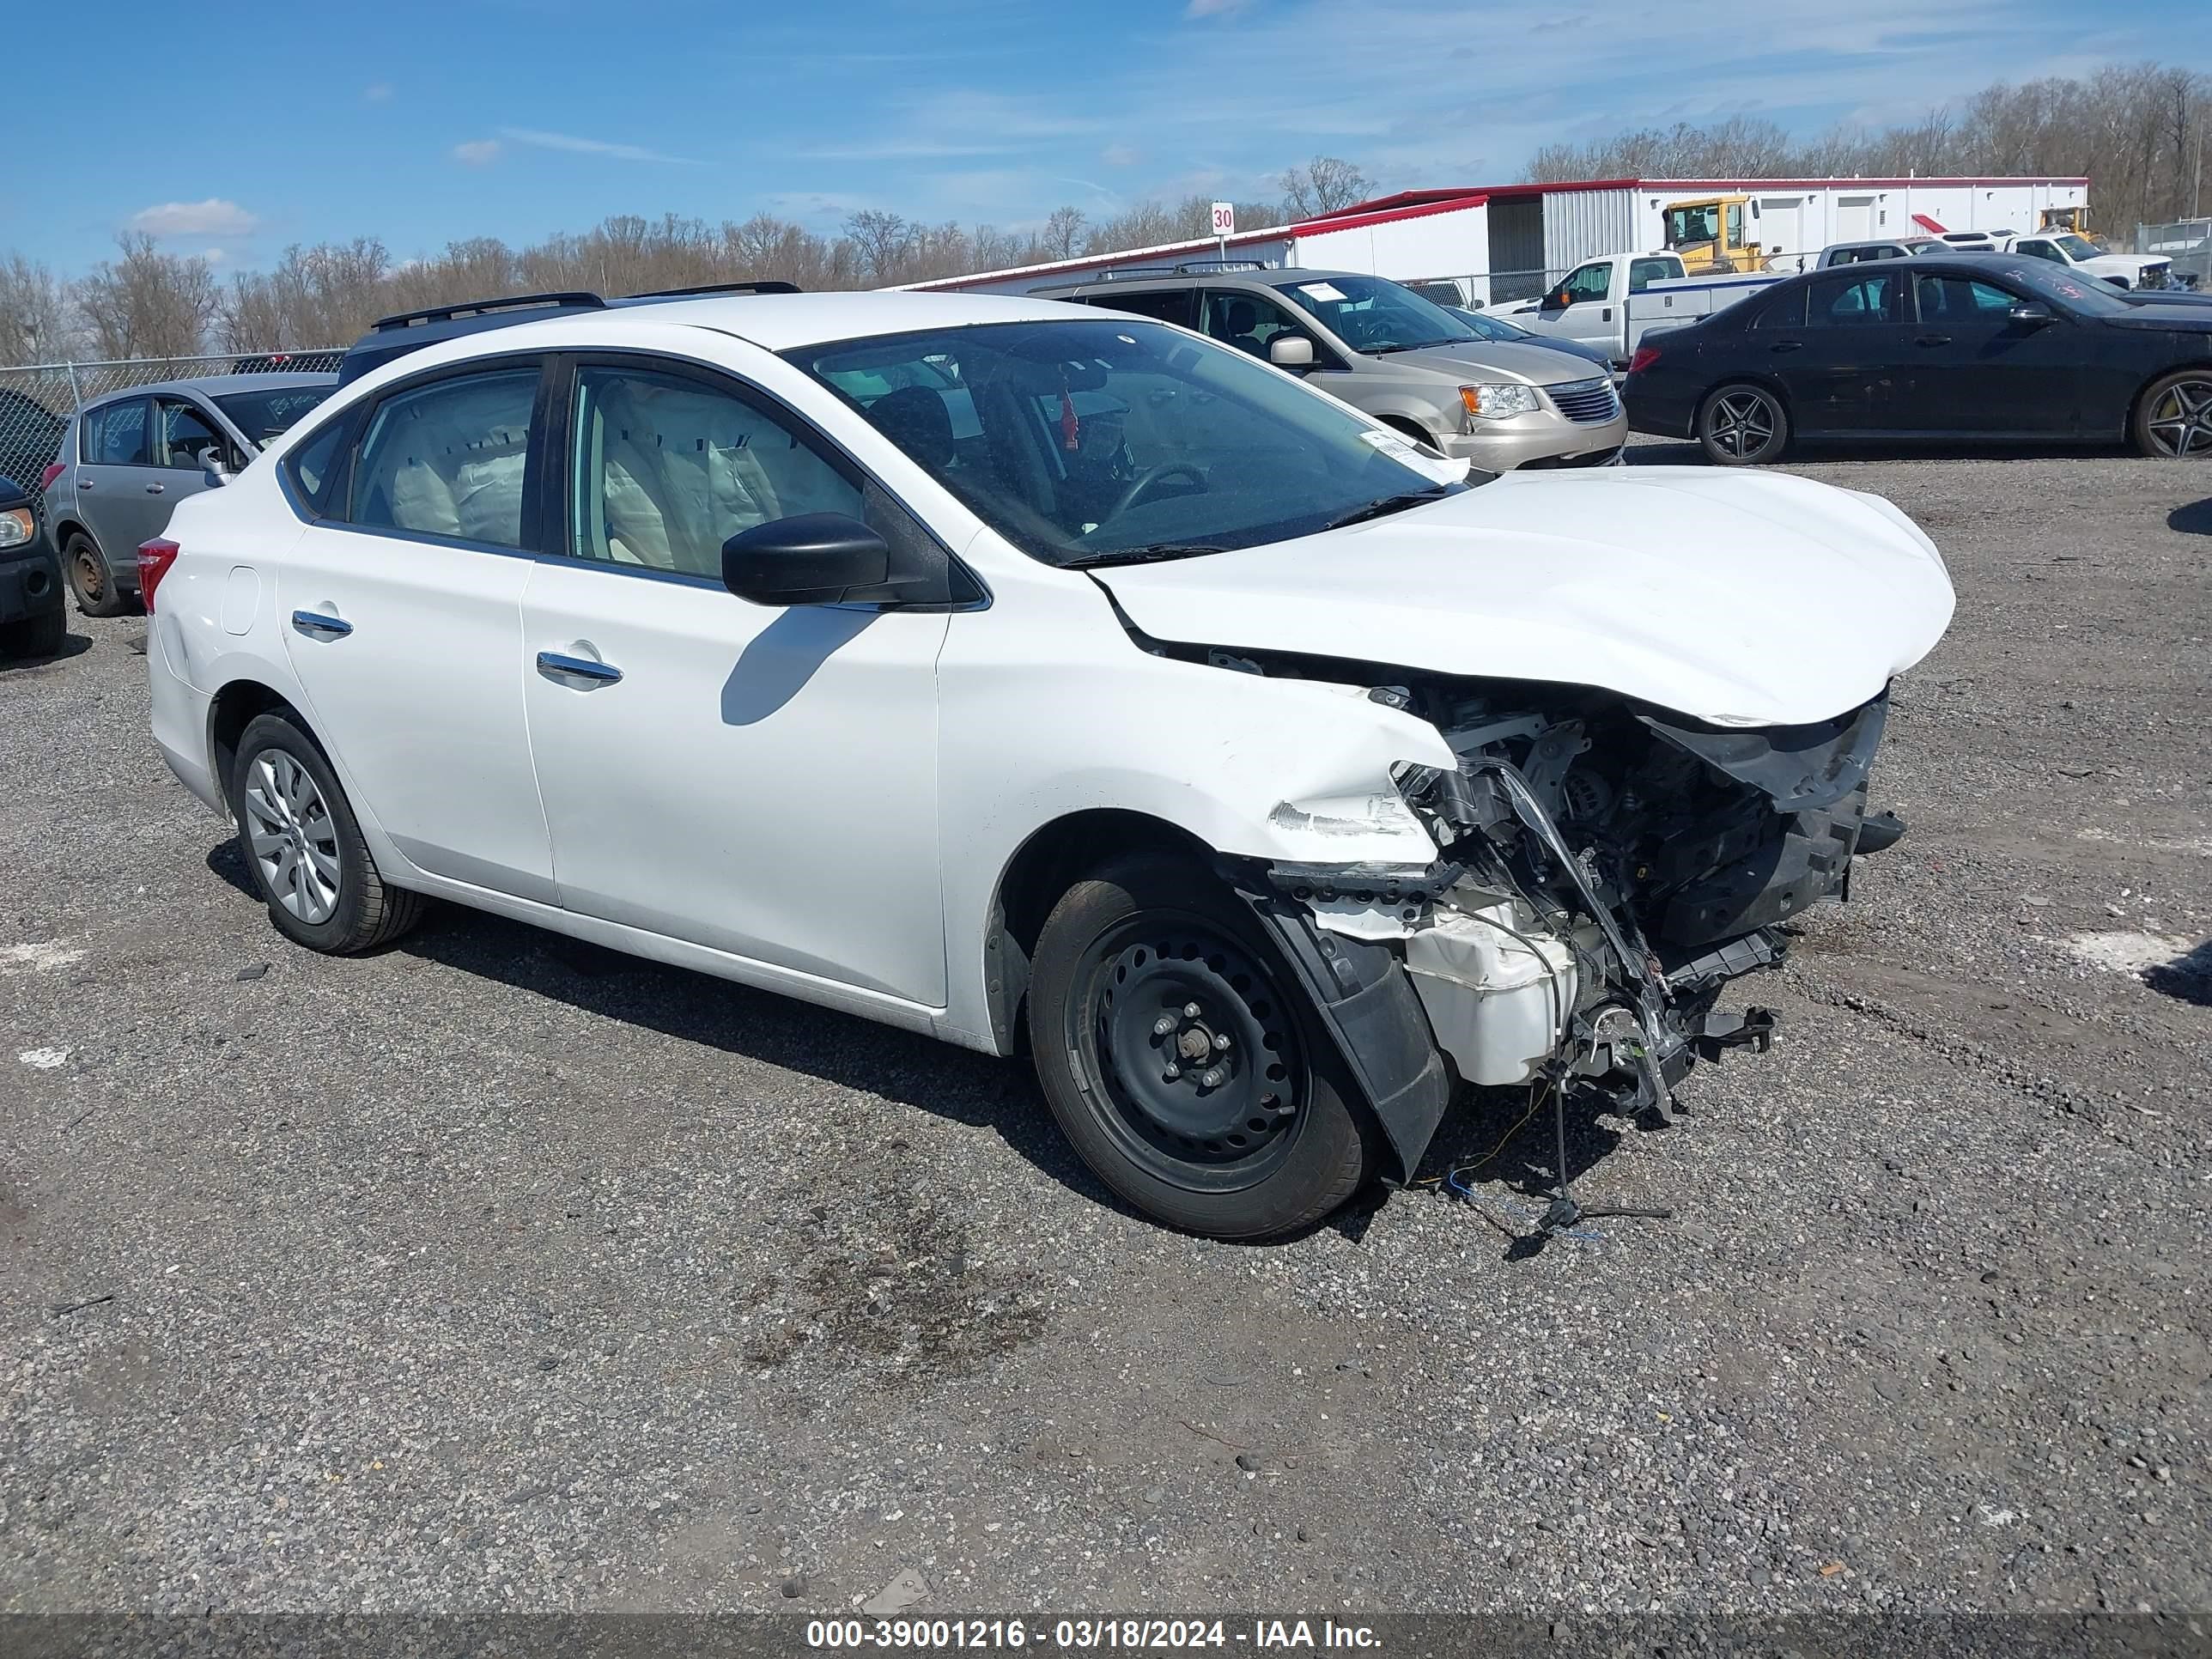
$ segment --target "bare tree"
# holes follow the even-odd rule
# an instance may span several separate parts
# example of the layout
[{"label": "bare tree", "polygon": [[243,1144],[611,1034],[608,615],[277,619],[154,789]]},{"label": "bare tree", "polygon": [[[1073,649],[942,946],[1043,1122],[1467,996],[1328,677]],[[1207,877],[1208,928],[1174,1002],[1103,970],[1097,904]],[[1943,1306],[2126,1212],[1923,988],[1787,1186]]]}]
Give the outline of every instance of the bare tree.
[{"label": "bare tree", "polygon": [[1356,165],[1339,158],[1318,155],[1302,167],[1289,168],[1279,177],[1284,192],[1283,210],[1292,218],[1307,218],[1339,211],[1375,193],[1373,185]]},{"label": "bare tree", "polygon": [[220,295],[211,268],[201,258],[161,252],[149,235],[128,232],[117,239],[121,258],[100,264],[76,286],[76,300],[99,353],[106,358],[190,356],[202,350],[220,306]]},{"label": "bare tree", "polygon": [[867,209],[851,214],[846,221],[846,236],[853,244],[867,274],[880,284],[898,282],[898,273],[915,236],[915,228],[902,216],[883,210]]},{"label": "bare tree", "polygon": [[1073,257],[1082,242],[1087,216],[1082,210],[1071,205],[1065,205],[1054,210],[1046,222],[1041,239],[1046,258],[1055,260],[1064,260]]},{"label": "bare tree", "polygon": [[0,360],[46,363],[69,356],[76,340],[68,292],[48,267],[16,253],[0,264]]}]

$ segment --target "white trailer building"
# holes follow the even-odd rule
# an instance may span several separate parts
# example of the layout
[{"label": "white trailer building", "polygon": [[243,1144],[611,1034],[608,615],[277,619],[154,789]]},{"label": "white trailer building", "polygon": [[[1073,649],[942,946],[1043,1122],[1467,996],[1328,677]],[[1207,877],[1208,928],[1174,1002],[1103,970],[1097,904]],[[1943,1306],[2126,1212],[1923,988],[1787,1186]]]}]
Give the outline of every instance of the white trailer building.
[{"label": "white trailer building", "polygon": [[1453,279],[1479,304],[1532,297],[1577,264],[1603,254],[1662,247],[1668,207],[1723,195],[1748,198],[1744,238],[1794,269],[1795,257],[1836,242],[1973,230],[2033,231],[2047,209],[2087,206],[2087,180],[2079,177],[1776,179],[1624,179],[1403,191],[1299,223],[1241,232],[1224,240],[1196,240],[919,284],[937,290],[1020,294],[1140,266],[1167,266],[1224,256],[1271,266],[1365,271],[1401,280]]}]

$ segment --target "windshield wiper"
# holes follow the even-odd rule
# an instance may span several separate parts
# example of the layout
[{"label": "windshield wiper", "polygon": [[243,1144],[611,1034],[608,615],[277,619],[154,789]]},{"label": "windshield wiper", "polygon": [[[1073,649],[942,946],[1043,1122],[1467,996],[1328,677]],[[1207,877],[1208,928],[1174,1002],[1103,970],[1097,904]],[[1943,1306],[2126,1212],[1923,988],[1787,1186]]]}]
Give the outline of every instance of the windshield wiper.
[{"label": "windshield wiper", "polygon": [[1355,509],[1324,524],[1321,529],[1325,532],[1337,529],[1406,509],[1417,505],[1438,499],[1449,493],[1449,486],[1440,484],[1428,489],[1389,496]]},{"label": "windshield wiper", "polygon": [[1466,338],[1395,343],[1382,345],[1365,347],[1362,349],[1369,355],[1385,355],[1417,349],[1427,349],[1474,343],[1476,337],[1471,335]]},{"label": "windshield wiper", "polygon": [[1136,564],[1218,553],[1226,550],[1216,544],[1160,544],[1131,549],[1107,551],[1068,562],[1065,568],[1086,569],[1109,566]]}]

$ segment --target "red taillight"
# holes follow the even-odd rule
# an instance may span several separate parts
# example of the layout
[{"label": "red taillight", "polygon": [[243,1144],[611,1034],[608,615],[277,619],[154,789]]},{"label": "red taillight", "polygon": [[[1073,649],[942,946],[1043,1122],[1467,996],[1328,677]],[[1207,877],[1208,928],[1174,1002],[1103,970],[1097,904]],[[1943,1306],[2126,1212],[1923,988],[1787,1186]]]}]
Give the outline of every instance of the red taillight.
[{"label": "red taillight", "polygon": [[1661,354],[1659,349],[1656,346],[1647,344],[1639,346],[1633,354],[1629,365],[1629,373],[1632,374],[1644,370],[1659,360]]},{"label": "red taillight", "polygon": [[137,565],[142,600],[149,614],[154,610],[156,589],[181,550],[179,544],[167,538],[154,538],[141,544],[137,551]]},{"label": "red taillight", "polygon": [[40,488],[41,494],[67,469],[64,463],[56,461],[46,465],[41,476]]}]

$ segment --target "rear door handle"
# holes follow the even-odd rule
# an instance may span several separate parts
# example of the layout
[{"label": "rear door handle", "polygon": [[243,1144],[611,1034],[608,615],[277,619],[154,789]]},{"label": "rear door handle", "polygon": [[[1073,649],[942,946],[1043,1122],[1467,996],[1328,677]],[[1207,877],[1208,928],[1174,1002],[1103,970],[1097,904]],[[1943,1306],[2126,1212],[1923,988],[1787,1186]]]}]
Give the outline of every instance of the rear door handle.
[{"label": "rear door handle", "polygon": [[1918,337],[1916,341],[1917,344],[1923,347],[1933,347],[1951,343],[1951,336],[1941,334],[1929,334]]},{"label": "rear door handle", "polygon": [[546,678],[556,679],[565,677],[580,678],[601,684],[618,683],[623,677],[621,670],[605,662],[551,652],[539,652],[536,659],[538,671]]},{"label": "rear door handle", "polygon": [[76,487],[81,490],[88,490],[94,488],[94,481],[88,478],[79,478]]},{"label": "rear door handle", "polygon": [[1783,341],[1773,343],[1770,349],[1771,352],[1779,353],[1793,351],[1802,349],[1802,343],[1796,341]]},{"label": "rear door handle", "polygon": [[148,494],[157,495],[165,493],[165,487],[161,482],[155,482],[148,484],[145,488]]},{"label": "rear door handle", "polygon": [[353,629],[352,624],[340,618],[318,612],[301,610],[292,612],[291,622],[295,630],[310,636],[340,638],[349,635]]}]

